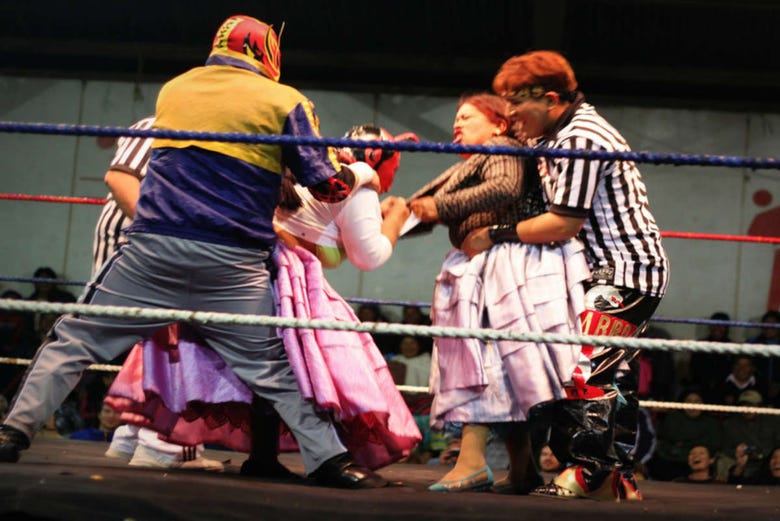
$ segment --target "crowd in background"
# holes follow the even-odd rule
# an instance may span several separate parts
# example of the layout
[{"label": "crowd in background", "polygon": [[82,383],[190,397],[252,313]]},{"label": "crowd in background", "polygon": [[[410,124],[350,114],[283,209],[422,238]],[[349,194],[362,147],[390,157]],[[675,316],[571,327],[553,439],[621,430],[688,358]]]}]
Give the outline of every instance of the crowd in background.
[{"label": "crowd in background", "polygon": [[[77,387],[44,426],[42,434],[83,439],[110,441],[112,432],[119,424],[119,414],[102,403],[115,373],[90,371],[86,373]],[[57,313],[30,313],[6,310],[0,310],[0,357],[31,359],[57,318]],[[37,280],[34,284],[34,291],[26,297],[13,290],[7,290],[0,294],[0,298],[61,303],[73,303],[77,300],[74,294],[59,285],[60,278],[52,268],[44,266],[36,269],[32,277]],[[0,363],[0,419],[8,407],[8,397],[15,395],[27,365]]]},{"label": "crowd in background", "polygon": [[[761,483],[780,484],[780,415],[711,413],[698,410],[641,409],[637,440],[634,456],[637,474],[647,479],[693,482]],[[640,399],[649,400],[780,408],[780,357],[758,357],[704,353],[693,353],[682,362],[669,351],[646,350],[640,353]],[[375,336],[377,344],[388,359],[398,385],[427,386],[421,381],[420,366],[430,365],[430,343],[420,338],[383,334]],[[442,431],[432,431],[427,427],[429,395],[404,394],[424,433],[423,441],[410,459],[413,463],[452,464],[459,447],[459,425],[449,426]],[[708,318],[713,322],[703,340],[718,342],[732,342],[729,326],[719,323],[731,321],[727,313],[717,312]],[[748,339],[748,343],[775,345],[780,344],[780,329],[768,327]],[[363,321],[390,322],[377,305],[362,305],[357,314]],[[417,307],[406,306],[400,322],[406,324],[430,324],[429,318]],[[507,461],[501,445],[490,440],[487,446],[492,468],[506,468]],[[653,325],[641,336],[649,338],[672,338],[665,329]],[[769,310],[761,318],[761,322],[771,326],[780,322],[780,312]],[[540,457],[540,469],[544,459]]]},{"label": "crowd in background", "polygon": [[[638,473],[647,479],[702,483],[780,483],[780,416],[748,413],[744,414],[714,413],[692,410],[642,409],[635,456]],[[696,352],[682,359],[667,351],[645,350],[641,354],[639,398],[649,400],[780,408],[780,358]],[[78,386],[50,420],[43,432],[54,435],[94,440],[109,440],[119,418],[101,403],[115,373],[88,371]],[[431,361],[432,342],[431,337],[376,333],[374,339],[387,361],[397,385],[427,387]],[[431,396],[423,393],[407,392],[403,394],[425,437],[408,461],[414,463],[450,465],[458,457],[460,425],[447,426],[443,431],[431,431],[428,420]],[[56,314],[0,311],[0,357],[30,359],[56,318]],[[395,322],[412,325],[431,325],[430,319],[420,306],[406,305],[397,320],[389,318],[377,304],[357,305],[357,316],[365,322]],[[0,298],[39,300],[54,302],[76,302],[74,294],[56,284],[38,281],[33,292],[26,297],[10,289],[0,294]],[[13,396],[25,370],[25,365],[0,364],[0,419],[7,406],[7,397]],[[718,342],[732,342],[728,314],[719,311],[709,317],[713,323],[702,340]],[[766,327],[748,339],[748,343],[775,345],[780,344],[780,328]],[[493,469],[508,464],[501,444],[488,442],[488,453]],[[653,325],[642,336],[653,338],[672,338],[666,330]],[[33,278],[59,280],[52,268],[41,267],[35,271]],[[770,309],[760,319],[769,326],[780,323],[780,313]],[[550,457],[543,452],[539,457],[540,469],[549,465]]]}]

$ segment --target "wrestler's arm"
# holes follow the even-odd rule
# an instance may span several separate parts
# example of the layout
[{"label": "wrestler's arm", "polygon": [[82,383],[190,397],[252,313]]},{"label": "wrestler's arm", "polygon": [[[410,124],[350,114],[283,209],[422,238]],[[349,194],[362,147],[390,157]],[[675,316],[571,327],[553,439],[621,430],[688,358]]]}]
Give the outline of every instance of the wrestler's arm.
[{"label": "wrestler's arm", "polygon": [[[508,204],[521,195],[523,170],[522,159],[511,156],[489,156],[481,168],[483,179],[477,185],[445,193],[438,191],[433,194],[413,199],[410,203],[411,209],[422,222],[435,222],[456,220],[475,213],[488,210]],[[483,156],[473,156],[468,161],[454,165],[445,172],[447,178],[463,169],[478,168],[478,164]]]},{"label": "wrestler's arm", "polygon": [[[108,170],[104,176],[104,181],[109,189],[115,201],[125,216],[131,219],[135,217],[135,207],[139,198],[141,181],[151,153],[153,138],[133,137],[125,136],[118,139],[117,148],[111,161]],[[149,117],[135,123],[129,127],[135,130],[145,130],[151,128],[155,118]]]},{"label": "wrestler's arm", "polygon": [[105,173],[104,180],[117,204],[126,217],[132,219],[135,215],[135,207],[139,197],[141,180],[137,177],[120,170],[110,169]]},{"label": "wrestler's arm", "polygon": [[365,187],[357,190],[347,202],[342,210],[335,218],[337,224],[344,249],[351,263],[359,269],[369,271],[378,268],[390,258],[401,227],[410,213],[403,198],[396,198],[392,204],[387,204],[386,212],[383,219],[377,193]]},{"label": "wrestler's arm", "polygon": [[540,215],[520,222],[512,227],[484,227],[474,230],[466,236],[461,248],[470,258],[499,242],[549,243],[568,240],[576,236],[585,224],[585,217],[563,215],[550,211]]},{"label": "wrestler's arm", "polygon": [[393,196],[388,196],[381,202],[382,226],[381,234],[388,238],[394,247],[400,235],[401,230],[410,214],[409,206],[404,198]]},{"label": "wrestler's arm", "polygon": [[[293,174],[298,183],[308,188],[316,200],[327,203],[335,203],[345,200],[353,190],[372,181],[376,172],[366,163],[355,163],[349,166],[340,163],[336,151],[333,147],[302,143],[283,147],[282,152],[283,163]],[[295,106],[287,116],[283,129],[283,134],[296,137],[319,138],[318,120],[314,112],[313,104],[306,100]]]},{"label": "wrestler's arm", "polygon": [[490,155],[481,169],[483,178],[478,184],[447,193],[438,193],[433,196],[439,218],[445,222],[464,218],[475,213],[487,211],[510,204],[520,196],[522,191],[523,167],[523,159],[515,156]]}]

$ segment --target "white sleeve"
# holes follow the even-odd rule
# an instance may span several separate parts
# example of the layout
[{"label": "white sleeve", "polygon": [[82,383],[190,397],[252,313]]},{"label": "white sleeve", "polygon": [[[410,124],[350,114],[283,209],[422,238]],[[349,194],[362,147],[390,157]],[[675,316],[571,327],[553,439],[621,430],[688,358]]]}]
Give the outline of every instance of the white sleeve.
[{"label": "white sleeve", "polygon": [[359,269],[366,271],[374,270],[386,262],[390,257],[393,249],[390,240],[381,233],[382,221],[381,212],[378,195],[374,190],[361,187],[354,192],[346,202],[343,208],[335,218],[347,256],[352,264]]},{"label": "white sleeve", "polygon": [[354,189],[356,190],[358,187],[367,185],[371,182],[376,174],[375,170],[369,165],[367,163],[358,161],[346,166],[354,173],[356,180]]}]

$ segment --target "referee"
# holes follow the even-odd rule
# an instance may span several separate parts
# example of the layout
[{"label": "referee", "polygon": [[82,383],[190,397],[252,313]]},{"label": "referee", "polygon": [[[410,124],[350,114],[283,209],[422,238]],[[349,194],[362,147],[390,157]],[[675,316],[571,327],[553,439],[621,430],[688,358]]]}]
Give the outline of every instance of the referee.
[{"label": "referee", "polygon": [[[657,307],[668,286],[669,262],[654,218],[649,209],[646,187],[635,164],[629,161],[548,157],[538,160],[549,211],[514,225],[483,228],[470,233],[462,247],[470,257],[498,242],[548,243],[578,237],[584,244],[593,279],[586,286],[586,310],[581,317],[585,334],[631,336],[640,333]],[[588,358],[574,374],[566,399],[539,405],[531,410],[531,429],[545,437],[534,441],[535,446],[548,442],[560,461],[572,464],[551,483],[534,491],[538,495],[616,500],[641,500],[631,472],[630,450],[634,444],[637,420],[638,351],[583,346],[583,355]],[[569,62],[554,51],[534,51],[507,59],[493,80],[493,91],[512,102],[519,133],[540,149],[562,150],[583,149],[595,152],[629,152],[625,139],[585,101]]]},{"label": "referee", "polygon": [[[135,214],[135,207],[139,197],[140,185],[146,173],[146,168],[150,157],[153,138],[133,137],[124,136],[119,139],[116,151],[105,175],[104,180],[110,191],[95,228],[93,246],[93,276],[125,239],[122,229],[130,225]],[[155,117],[147,117],[134,124],[129,128],[139,130],[150,129],[155,122]]]}]

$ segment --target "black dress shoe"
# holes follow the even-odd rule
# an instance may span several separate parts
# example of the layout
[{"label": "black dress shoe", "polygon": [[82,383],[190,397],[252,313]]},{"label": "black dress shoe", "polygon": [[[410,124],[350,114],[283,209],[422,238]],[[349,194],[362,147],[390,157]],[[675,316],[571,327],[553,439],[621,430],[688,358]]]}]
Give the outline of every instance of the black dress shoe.
[{"label": "black dress shoe", "polygon": [[30,440],[24,433],[17,429],[6,425],[0,425],[0,462],[17,462],[20,456],[19,452],[30,447]]},{"label": "black dress shoe", "polygon": [[301,476],[292,472],[274,458],[274,460],[262,461],[257,459],[249,458],[242,463],[240,470],[241,475],[268,479],[296,481],[304,479]]},{"label": "black dress shoe", "polygon": [[321,464],[310,476],[318,485],[338,488],[355,489],[380,488],[388,485],[389,482],[373,471],[354,462],[354,461],[349,453],[344,453],[333,457]]}]

